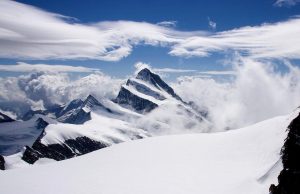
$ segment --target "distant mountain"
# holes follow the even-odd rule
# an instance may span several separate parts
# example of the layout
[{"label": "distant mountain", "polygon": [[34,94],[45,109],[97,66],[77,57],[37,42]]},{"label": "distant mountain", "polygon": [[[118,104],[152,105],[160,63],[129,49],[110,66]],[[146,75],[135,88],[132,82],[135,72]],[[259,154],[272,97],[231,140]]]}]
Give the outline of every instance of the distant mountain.
[{"label": "distant mountain", "polygon": [[0,123],[11,122],[15,120],[11,118],[3,113],[0,112]]},{"label": "distant mountain", "polygon": [[113,111],[106,107],[102,104],[94,97],[90,95],[83,101],[79,99],[75,100],[72,101],[61,110],[57,115],[57,119],[59,122],[75,124],[82,124],[87,121],[91,119],[90,111],[103,111],[109,113],[113,113],[111,112]]},{"label": "distant mountain", "polygon": [[91,119],[90,114],[91,111],[95,111],[100,110],[112,113],[112,111],[108,108],[107,108],[99,102],[96,98],[91,95],[90,95],[83,101],[79,99],[72,100],[72,101],[65,105],[55,105],[52,107],[46,110],[34,110],[36,111],[31,110],[26,113],[23,117],[25,121],[30,119],[35,115],[39,114],[40,115],[44,115],[55,119],[60,122],[65,123],[78,124],[82,124],[87,121]]}]

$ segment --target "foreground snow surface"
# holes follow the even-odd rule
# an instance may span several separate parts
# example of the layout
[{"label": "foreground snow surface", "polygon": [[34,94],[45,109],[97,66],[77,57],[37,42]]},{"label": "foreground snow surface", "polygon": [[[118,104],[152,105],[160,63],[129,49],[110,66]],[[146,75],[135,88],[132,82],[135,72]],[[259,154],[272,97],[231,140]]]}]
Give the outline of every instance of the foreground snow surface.
[{"label": "foreground snow surface", "polygon": [[11,194],[84,194],[149,194],[174,194],[178,193],[187,194],[242,194],[267,194],[270,183],[277,183],[277,177],[282,167],[279,154],[286,135],[286,128],[291,120],[290,116],[281,116],[244,128],[226,132],[203,134],[175,135],[148,138],[119,144],[79,157],[64,161],[32,166],[0,172],[0,193]]}]

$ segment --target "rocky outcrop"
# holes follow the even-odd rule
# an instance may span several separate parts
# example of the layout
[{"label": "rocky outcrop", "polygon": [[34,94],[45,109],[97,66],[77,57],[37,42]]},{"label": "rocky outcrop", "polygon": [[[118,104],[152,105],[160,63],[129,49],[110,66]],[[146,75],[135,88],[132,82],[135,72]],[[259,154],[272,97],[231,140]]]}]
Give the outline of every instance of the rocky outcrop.
[{"label": "rocky outcrop", "polygon": [[43,155],[33,149],[28,146],[27,147],[26,145],[25,150],[23,154],[22,159],[23,160],[30,164],[34,164],[38,159],[42,158]]},{"label": "rocky outcrop", "polygon": [[3,156],[1,154],[0,156],[0,170],[5,170],[5,161]]},{"label": "rocky outcrop", "polygon": [[30,149],[30,147],[26,147],[26,149],[23,155],[22,159],[27,162],[31,164],[34,164],[38,159],[43,158],[48,158],[53,159],[58,161],[82,155],[102,148],[107,147],[107,145],[97,141],[91,139],[87,137],[78,137],[75,139],[71,139],[65,140],[63,144],[54,144],[46,145],[42,144],[40,140],[36,141]]},{"label": "rocky outcrop", "polygon": [[280,174],[278,178],[278,182],[279,182],[277,186],[273,185],[271,185],[270,189],[270,193],[273,194],[299,194],[300,192],[300,112],[299,114],[291,123],[288,128],[288,134],[281,152],[282,153],[282,157],[283,169]]}]

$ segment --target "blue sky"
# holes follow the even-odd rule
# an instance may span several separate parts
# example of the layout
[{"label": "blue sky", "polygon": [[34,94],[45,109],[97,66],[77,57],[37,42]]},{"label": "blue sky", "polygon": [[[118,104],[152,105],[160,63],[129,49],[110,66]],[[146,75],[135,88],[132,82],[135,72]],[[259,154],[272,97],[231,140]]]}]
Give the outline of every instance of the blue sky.
[{"label": "blue sky", "polygon": [[39,7],[48,11],[58,13],[67,16],[75,17],[84,23],[111,20],[123,20],[144,21],[154,23],[165,21],[178,21],[177,27],[182,30],[209,30],[207,19],[209,17],[218,24],[218,30],[222,31],[242,26],[253,25],[258,25],[265,22],[275,22],[286,19],[291,16],[299,14],[300,9],[299,6],[285,7],[279,7],[273,6],[275,0],[227,0],[223,1],[217,0],[188,0],[190,1],[178,0],[150,1],[140,0],[113,0],[109,1],[89,0],[82,1],[66,0],[18,0],[21,2]]},{"label": "blue sky", "polygon": [[[192,32],[195,31],[205,31],[208,33],[216,33],[246,26],[258,26],[264,23],[274,23],[288,20],[292,17],[300,14],[300,5],[295,2],[295,5],[283,4],[279,6],[274,5],[275,1],[271,0],[250,0],[244,1],[236,0],[218,1],[214,0],[200,1],[166,0],[162,2],[156,1],[126,0],[128,1],[107,1],[87,0],[83,1],[59,0],[19,0],[18,2],[25,4],[34,6],[48,12],[55,13],[76,18],[77,19],[69,19],[69,22],[88,24],[106,21],[115,21],[124,20],[140,22],[147,22],[153,24],[165,21],[176,21],[176,30]],[[170,47],[152,46],[140,44],[134,46],[129,55],[116,61],[109,61],[94,59],[57,59],[55,58],[38,60],[36,59],[31,60],[21,57],[0,57],[0,64],[14,64],[20,61],[32,64],[40,63],[47,64],[56,64],[82,66],[101,69],[103,72],[116,77],[124,77],[131,74],[134,70],[133,64],[140,61],[151,64],[152,67],[159,68],[165,68],[190,69],[201,71],[218,70],[227,70],[231,68],[230,65],[224,65],[224,60],[232,52],[214,52],[207,56],[193,56],[189,57],[169,55]],[[1,72],[0,76],[6,76],[16,74],[9,72]],[[209,20],[216,23],[216,27],[214,30],[209,24]],[[290,60],[296,60],[294,57]]]}]

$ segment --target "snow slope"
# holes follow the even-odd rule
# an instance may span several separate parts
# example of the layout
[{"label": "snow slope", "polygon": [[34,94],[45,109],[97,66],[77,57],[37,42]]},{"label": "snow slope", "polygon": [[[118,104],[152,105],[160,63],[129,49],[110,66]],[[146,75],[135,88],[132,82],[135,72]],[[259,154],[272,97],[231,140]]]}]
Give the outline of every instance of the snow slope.
[{"label": "snow slope", "polygon": [[82,137],[84,136],[94,140],[102,142],[105,144],[110,145],[119,142],[128,141],[132,139],[137,139],[136,135],[137,136],[143,138],[149,136],[144,130],[133,127],[130,123],[121,120],[108,117],[102,115],[96,114],[92,112],[91,115],[92,119],[88,121],[81,125],[67,124],[63,123],[59,123],[50,125],[45,129],[45,133],[41,140],[44,145],[48,145],[57,143],[59,144],[63,142],[68,139],[75,139],[78,137]]},{"label": "snow slope", "polygon": [[267,194],[270,183],[277,183],[277,177],[282,167],[280,156],[280,150],[286,136],[286,129],[291,120],[295,117],[295,113],[291,115],[276,117],[245,128],[224,132],[181,135],[174,135],[148,138],[119,144],[90,153],[83,156],[59,162],[32,166],[0,172],[0,193],[11,194],[54,194],[80,194],[84,193],[91,194],[152,194],[156,193],[171,194],[181,193],[186,194],[242,194]]}]

